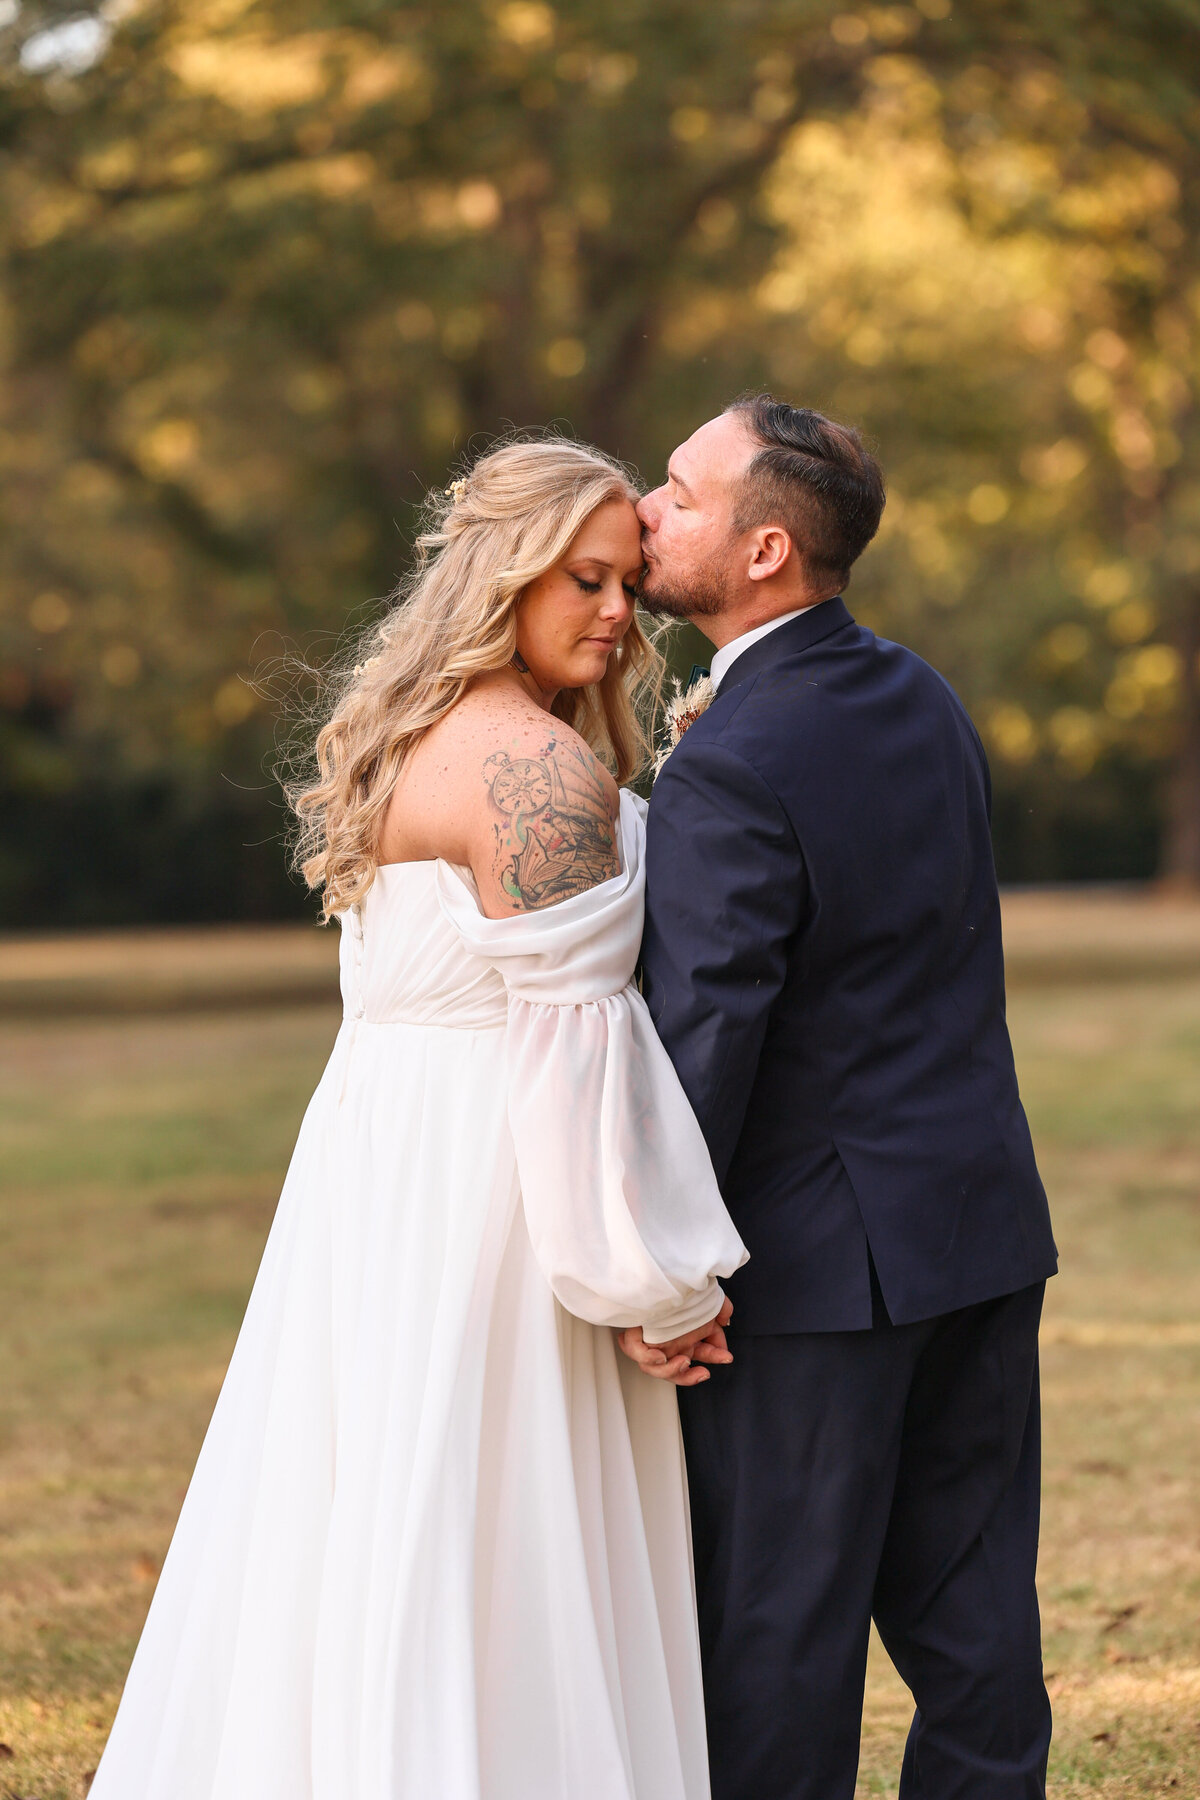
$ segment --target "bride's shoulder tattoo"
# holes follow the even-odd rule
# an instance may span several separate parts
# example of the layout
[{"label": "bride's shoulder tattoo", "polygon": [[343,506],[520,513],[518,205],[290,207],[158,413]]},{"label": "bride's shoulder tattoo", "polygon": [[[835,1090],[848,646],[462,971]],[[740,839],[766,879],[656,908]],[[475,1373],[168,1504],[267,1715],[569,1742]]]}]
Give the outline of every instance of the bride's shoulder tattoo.
[{"label": "bride's shoulder tattoo", "polygon": [[514,756],[506,751],[489,756],[482,767],[492,809],[496,878],[515,910],[533,910],[578,894],[619,873],[619,859],[607,791],[600,766],[587,747],[552,736],[535,756]]}]

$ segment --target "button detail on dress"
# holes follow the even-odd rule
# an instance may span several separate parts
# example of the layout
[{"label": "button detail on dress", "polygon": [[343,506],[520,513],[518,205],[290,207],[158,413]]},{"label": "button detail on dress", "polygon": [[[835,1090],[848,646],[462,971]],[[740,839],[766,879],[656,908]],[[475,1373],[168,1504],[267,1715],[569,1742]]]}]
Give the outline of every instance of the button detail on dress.
[{"label": "button detail on dress", "polygon": [[365,1015],[364,970],[365,951],[363,923],[361,907],[356,903],[350,910],[349,918],[352,949],[352,1003],[349,1009],[349,1016],[355,1020],[361,1020]]}]

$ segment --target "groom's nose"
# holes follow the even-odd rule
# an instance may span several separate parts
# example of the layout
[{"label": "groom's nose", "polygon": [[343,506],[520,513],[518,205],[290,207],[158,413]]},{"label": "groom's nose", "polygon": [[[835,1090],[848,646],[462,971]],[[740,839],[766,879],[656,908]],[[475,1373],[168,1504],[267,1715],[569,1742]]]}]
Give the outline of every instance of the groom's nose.
[{"label": "groom's nose", "polygon": [[642,498],[637,504],[635,510],[640,521],[645,529],[652,532],[657,530],[659,519],[661,515],[661,498],[663,490],[661,486]]}]

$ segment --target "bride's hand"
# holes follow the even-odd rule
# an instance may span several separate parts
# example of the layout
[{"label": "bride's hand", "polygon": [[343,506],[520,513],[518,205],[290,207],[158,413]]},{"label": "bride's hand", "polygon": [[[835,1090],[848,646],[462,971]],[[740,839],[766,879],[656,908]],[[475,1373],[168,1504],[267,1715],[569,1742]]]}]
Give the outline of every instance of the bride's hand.
[{"label": "bride's hand", "polygon": [[725,1340],[724,1328],[732,1316],[732,1303],[725,1298],[720,1311],[709,1324],[679,1338],[660,1345],[646,1344],[641,1327],[627,1328],[617,1334],[620,1347],[646,1374],[673,1382],[676,1386],[693,1386],[709,1379],[707,1364],[728,1364],[734,1360]]}]

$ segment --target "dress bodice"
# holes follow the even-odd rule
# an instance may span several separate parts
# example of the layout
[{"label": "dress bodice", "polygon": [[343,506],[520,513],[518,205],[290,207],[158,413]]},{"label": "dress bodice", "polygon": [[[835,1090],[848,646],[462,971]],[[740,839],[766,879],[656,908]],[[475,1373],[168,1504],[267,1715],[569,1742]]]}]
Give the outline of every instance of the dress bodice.
[{"label": "dress bodice", "polygon": [[471,874],[439,860],[381,865],[364,903],[342,914],[341,987],[346,1018],[374,1023],[405,1023],[480,1030],[506,1024],[509,996],[552,1004],[582,1004],[620,992],[632,978],[640,943],[643,912],[644,803],[627,791],[622,794],[618,829],[622,866],[620,874],[569,899],[535,912],[494,920],[482,915]]},{"label": "dress bodice", "polygon": [[404,1023],[474,1030],[503,1027],[508,1014],[504,980],[492,963],[468,949],[439,902],[438,862],[424,861],[380,866],[364,903],[341,915],[340,979],[345,1018],[373,1023]]}]

